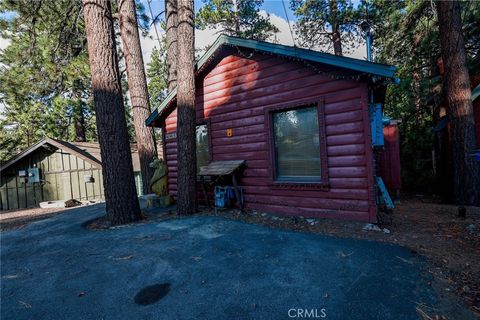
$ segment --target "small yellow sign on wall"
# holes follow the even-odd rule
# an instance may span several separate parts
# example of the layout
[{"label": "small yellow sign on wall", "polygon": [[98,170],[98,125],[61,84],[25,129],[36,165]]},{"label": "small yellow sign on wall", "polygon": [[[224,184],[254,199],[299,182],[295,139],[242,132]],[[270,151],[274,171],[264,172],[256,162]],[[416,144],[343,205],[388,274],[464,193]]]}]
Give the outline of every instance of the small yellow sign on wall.
[{"label": "small yellow sign on wall", "polygon": [[228,128],[226,134],[227,132],[227,136],[229,137],[232,137],[233,135],[233,129],[232,128]]}]

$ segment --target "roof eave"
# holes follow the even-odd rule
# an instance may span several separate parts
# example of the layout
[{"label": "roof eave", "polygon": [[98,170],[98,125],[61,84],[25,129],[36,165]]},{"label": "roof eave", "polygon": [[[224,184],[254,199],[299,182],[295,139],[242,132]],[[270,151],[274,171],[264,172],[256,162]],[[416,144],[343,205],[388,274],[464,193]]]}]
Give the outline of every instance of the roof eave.
[{"label": "roof eave", "polygon": [[27,155],[36,150],[48,142],[47,139],[42,139],[33,145],[29,147],[21,152],[17,154],[8,160],[5,164],[0,167],[0,172],[6,169]]},{"label": "roof eave", "polygon": [[339,56],[321,52],[300,48],[246,39],[222,36],[214,43],[218,46],[223,44],[246,47],[252,49],[271,53],[284,56],[326,64],[338,67],[366,73],[386,78],[394,78],[397,67],[347,57]]},{"label": "roof eave", "polygon": [[16,155],[9,160],[2,166],[0,168],[0,172],[6,169],[20,160],[31,153],[35,151],[46,144],[48,144],[58,149],[67,149],[74,155],[83,159],[91,164],[96,167],[100,169],[102,168],[101,162],[97,159],[92,156],[91,157],[83,155],[79,151],[74,149],[76,146],[72,145],[73,147],[66,145],[58,140],[53,139],[48,137],[41,140],[35,144],[21,152]]},{"label": "roof eave", "polygon": [[[395,76],[397,68],[393,66],[370,62],[347,57],[342,57],[315,51],[265,42],[228,36],[222,34],[217,39],[202,57],[196,62],[196,71],[201,70],[213,56],[216,51],[223,45],[238,46],[282,56],[285,56],[301,60],[306,60],[326,64],[367,74],[381,78],[391,79],[394,84],[400,82]],[[152,126],[159,117],[162,117],[165,109],[172,101],[177,91],[175,87],[162,102],[149,116],[145,121],[146,126]]]}]

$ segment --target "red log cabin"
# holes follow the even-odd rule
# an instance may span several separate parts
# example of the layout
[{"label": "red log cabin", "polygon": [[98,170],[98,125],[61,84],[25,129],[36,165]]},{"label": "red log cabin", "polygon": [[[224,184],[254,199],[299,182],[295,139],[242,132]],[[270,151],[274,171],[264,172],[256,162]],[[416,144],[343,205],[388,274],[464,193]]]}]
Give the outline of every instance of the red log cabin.
[{"label": "red log cabin", "polygon": [[[395,67],[376,63],[271,43],[237,38],[222,35],[196,64],[197,167],[213,161],[228,160],[246,160],[245,167],[238,177],[239,183],[244,189],[245,208],[272,213],[310,217],[328,217],[375,222],[377,212],[372,142],[370,105],[381,103],[384,98],[386,86],[394,79]],[[146,120],[147,125],[163,128],[164,138],[164,155],[169,169],[168,184],[170,194],[175,197],[177,192],[176,91],[174,89]]]}]

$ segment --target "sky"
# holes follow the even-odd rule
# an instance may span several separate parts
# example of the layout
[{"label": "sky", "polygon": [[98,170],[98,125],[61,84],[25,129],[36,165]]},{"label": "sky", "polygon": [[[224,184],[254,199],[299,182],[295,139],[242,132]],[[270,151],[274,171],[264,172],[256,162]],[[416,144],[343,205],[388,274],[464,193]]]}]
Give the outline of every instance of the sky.
[{"label": "sky", "polygon": [[[284,0],[285,4],[285,9],[281,0],[265,0],[261,8],[260,14],[265,15],[269,14],[271,23],[279,28],[279,33],[276,34],[276,40],[279,44],[290,45],[294,45],[287,18],[290,22],[291,28],[294,33],[293,26],[296,20],[294,15],[289,6],[289,0]],[[206,30],[195,30],[195,44],[196,48],[202,49],[214,42],[218,36],[217,30],[208,29]],[[141,39],[141,43],[145,66],[150,60],[151,52],[155,46],[158,46],[158,42],[153,25],[152,25],[148,36]],[[165,9],[165,0],[150,0],[150,5],[154,17]],[[345,54],[348,56],[359,59],[365,59],[366,53],[365,47],[362,42],[351,54]],[[0,50],[4,49],[10,44],[9,40],[4,39],[0,37]],[[198,11],[204,4],[203,0],[195,0],[195,10]],[[147,15],[150,16],[149,6],[147,0],[141,0],[145,7]],[[164,32],[158,24],[157,29],[161,35]],[[315,48],[316,50],[327,51],[325,48]],[[3,110],[3,106],[0,103],[0,114]],[[359,0],[354,0],[354,2],[359,2]]]},{"label": "sky", "polygon": [[[271,22],[280,30],[276,35],[276,41],[281,44],[288,45],[294,45],[293,40],[287,20],[287,16],[294,33],[293,25],[296,19],[289,5],[289,0],[265,0],[259,12],[263,15],[270,15]],[[214,42],[218,36],[218,30],[206,29],[208,30],[195,30],[195,46],[200,49],[204,48]],[[150,56],[154,46],[158,46],[158,42],[152,25],[148,36],[141,39],[142,49],[145,63],[150,62]],[[165,9],[165,0],[150,0],[150,6],[154,17]],[[346,55],[360,59],[364,59],[366,54],[364,45],[360,43],[360,46],[350,54]],[[0,38],[0,50],[6,48],[9,44],[8,40]],[[195,0],[195,10],[198,11],[204,4],[204,0]],[[141,0],[145,7],[147,15],[150,15],[148,0]],[[157,29],[161,35],[163,31],[158,24]],[[316,48],[317,50],[326,51],[326,48]],[[4,17],[9,15],[9,13],[3,13]],[[353,2],[358,2],[361,0],[353,0]]]},{"label": "sky", "polygon": [[[265,0],[261,8],[260,14],[265,15],[269,14],[271,23],[275,25],[279,30],[276,36],[278,43],[286,45],[293,45],[293,41],[287,20],[287,16],[291,26],[292,32],[295,32],[293,26],[296,20],[292,10],[290,9],[289,0],[284,0],[285,9],[281,0]],[[218,36],[217,30],[206,29],[208,30],[195,30],[195,46],[200,49],[204,48],[214,42]],[[141,40],[142,50],[144,54],[144,60],[146,64],[150,61],[150,57],[153,47],[159,44],[152,26],[150,33],[150,37],[146,37]],[[165,0],[151,0],[150,5],[154,16],[163,11],[165,6]],[[360,46],[350,54],[345,55],[359,59],[365,59],[366,53],[365,45],[360,44]],[[196,13],[204,4],[203,0],[195,0],[195,7]],[[148,4],[148,0],[142,0],[146,10],[147,15],[150,15]],[[158,25],[156,26],[160,33],[164,33]],[[326,51],[326,48],[316,48],[317,50]],[[360,2],[356,0],[352,2]]]},{"label": "sky", "polygon": [[4,39],[0,37],[0,50],[5,49],[10,43],[10,41],[6,39]]},{"label": "sky", "polygon": [[[264,0],[261,10],[261,14],[265,15],[269,14],[271,21],[280,31],[276,36],[277,43],[288,45],[293,45],[292,36],[287,21],[288,19],[294,31],[293,26],[296,20],[292,10],[290,9],[289,0]],[[196,30],[195,41],[197,48],[203,48],[213,43],[218,35],[217,30]],[[150,31],[150,37],[142,38],[142,48],[144,52],[144,59],[146,62],[150,61],[150,55],[157,42],[153,26]],[[145,7],[147,15],[150,15],[148,3],[149,3],[154,17],[165,9],[165,0],[141,0]],[[355,58],[361,59],[365,59],[365,47],[361,43],[359,48],[349,55]],[[194,0],[196,13],[204,4],[204,0]],[[9,41],[0,37],[0,50],[5,48],[9,45]],[[2,17],[8,17],[13,14],[8,13],[2,13]],[[352,0],[355,6],[361,1],[359,0]],[[160,26],[156,26],[161,34],[163,31]],[[323,48],[317,48],[319,51]]]}]

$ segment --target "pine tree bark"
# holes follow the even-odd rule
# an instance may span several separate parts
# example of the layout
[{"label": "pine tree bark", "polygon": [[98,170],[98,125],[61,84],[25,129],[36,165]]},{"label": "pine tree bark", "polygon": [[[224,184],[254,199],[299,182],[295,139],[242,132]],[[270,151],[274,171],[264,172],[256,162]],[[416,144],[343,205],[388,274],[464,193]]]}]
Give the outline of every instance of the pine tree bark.
[{"label": "pine tree bark", "polygon": [[194,57],[194,0],[178,0],[178,58],[177,62],[178,66],[177,105],[177,150],[178,172],[177,183],[178,187],[177,202],[177,209],[179,214],[191,214],[196,212],[196,127],[195,100]]},{"label": "pine tree bark", "polygon": [[75,141],[80,142],[85,142],[86,140],[86,133],[85,122],[84,111],[82,106],[82,102],[77,102],[74,107],[74,113],[73,118],[75,130]]},{"label": "pine tree bark", "polygon": [[239,36],[240,28],[238,13],[238,0],[232,0],[233,2],[233,9],[235,24],[235,35],[238,36]]},{"label": "pine tree bark", "polygon": [[451,133],[453,160],[454,190],[456,202],[461,205],[480,205],[480,163],[473,158],[472,154],[476,147],[475,126],[473,108],[471,100],[470,78],[468,73],[467,64],[459,2],[455,1],[437,1],[441,50],[445,68],[444,81],[444,94],[448,102],[451,125]]},{"label": "pine tree bark", "polygon": [[136,140],[140,163],[143,186],[143,192],[146,194],[151,192],[150,187],[150,182],[153,175],[154,171],[149,165],[153,159],[157,157],[156,143],[154,137],[153,128],[145,126],[145,121],[150,114],[150,105],[146,78],[136,15],[135,0],[119,0],[119,12],[120,30],[126,65],[127,76],[130,100],[132,105],[132,114]]},{"label": "pine tree bark", "polygon": [[330,10],[331,14],[332,36],[332,40],[333,44],[334,52],[335,55],[342,56],[343,54],[342,52],[341,35],[339,27],[338,16],[338,8],[336,0],[330,0],[329,3]]},{"label": "pine tree bark", "polygon": [[166,40],[167,52],[166,56],[167,70],[167,86],[169,92],[176,88],[177,82],[177,16],[177,0],[166,0],[165,3],[166,29]]},{"label": "pine tree bark", "polygon": [[98,134],[99,138],[102,161],[102,169],[106,206],[106,218],[114,225],[132,222],[141,218],[141,214],[134,181],[133,168],[122,94],[112,18],[111,5],[109,0],[83,0],[83,10],[84,14],[94,101]]}]

